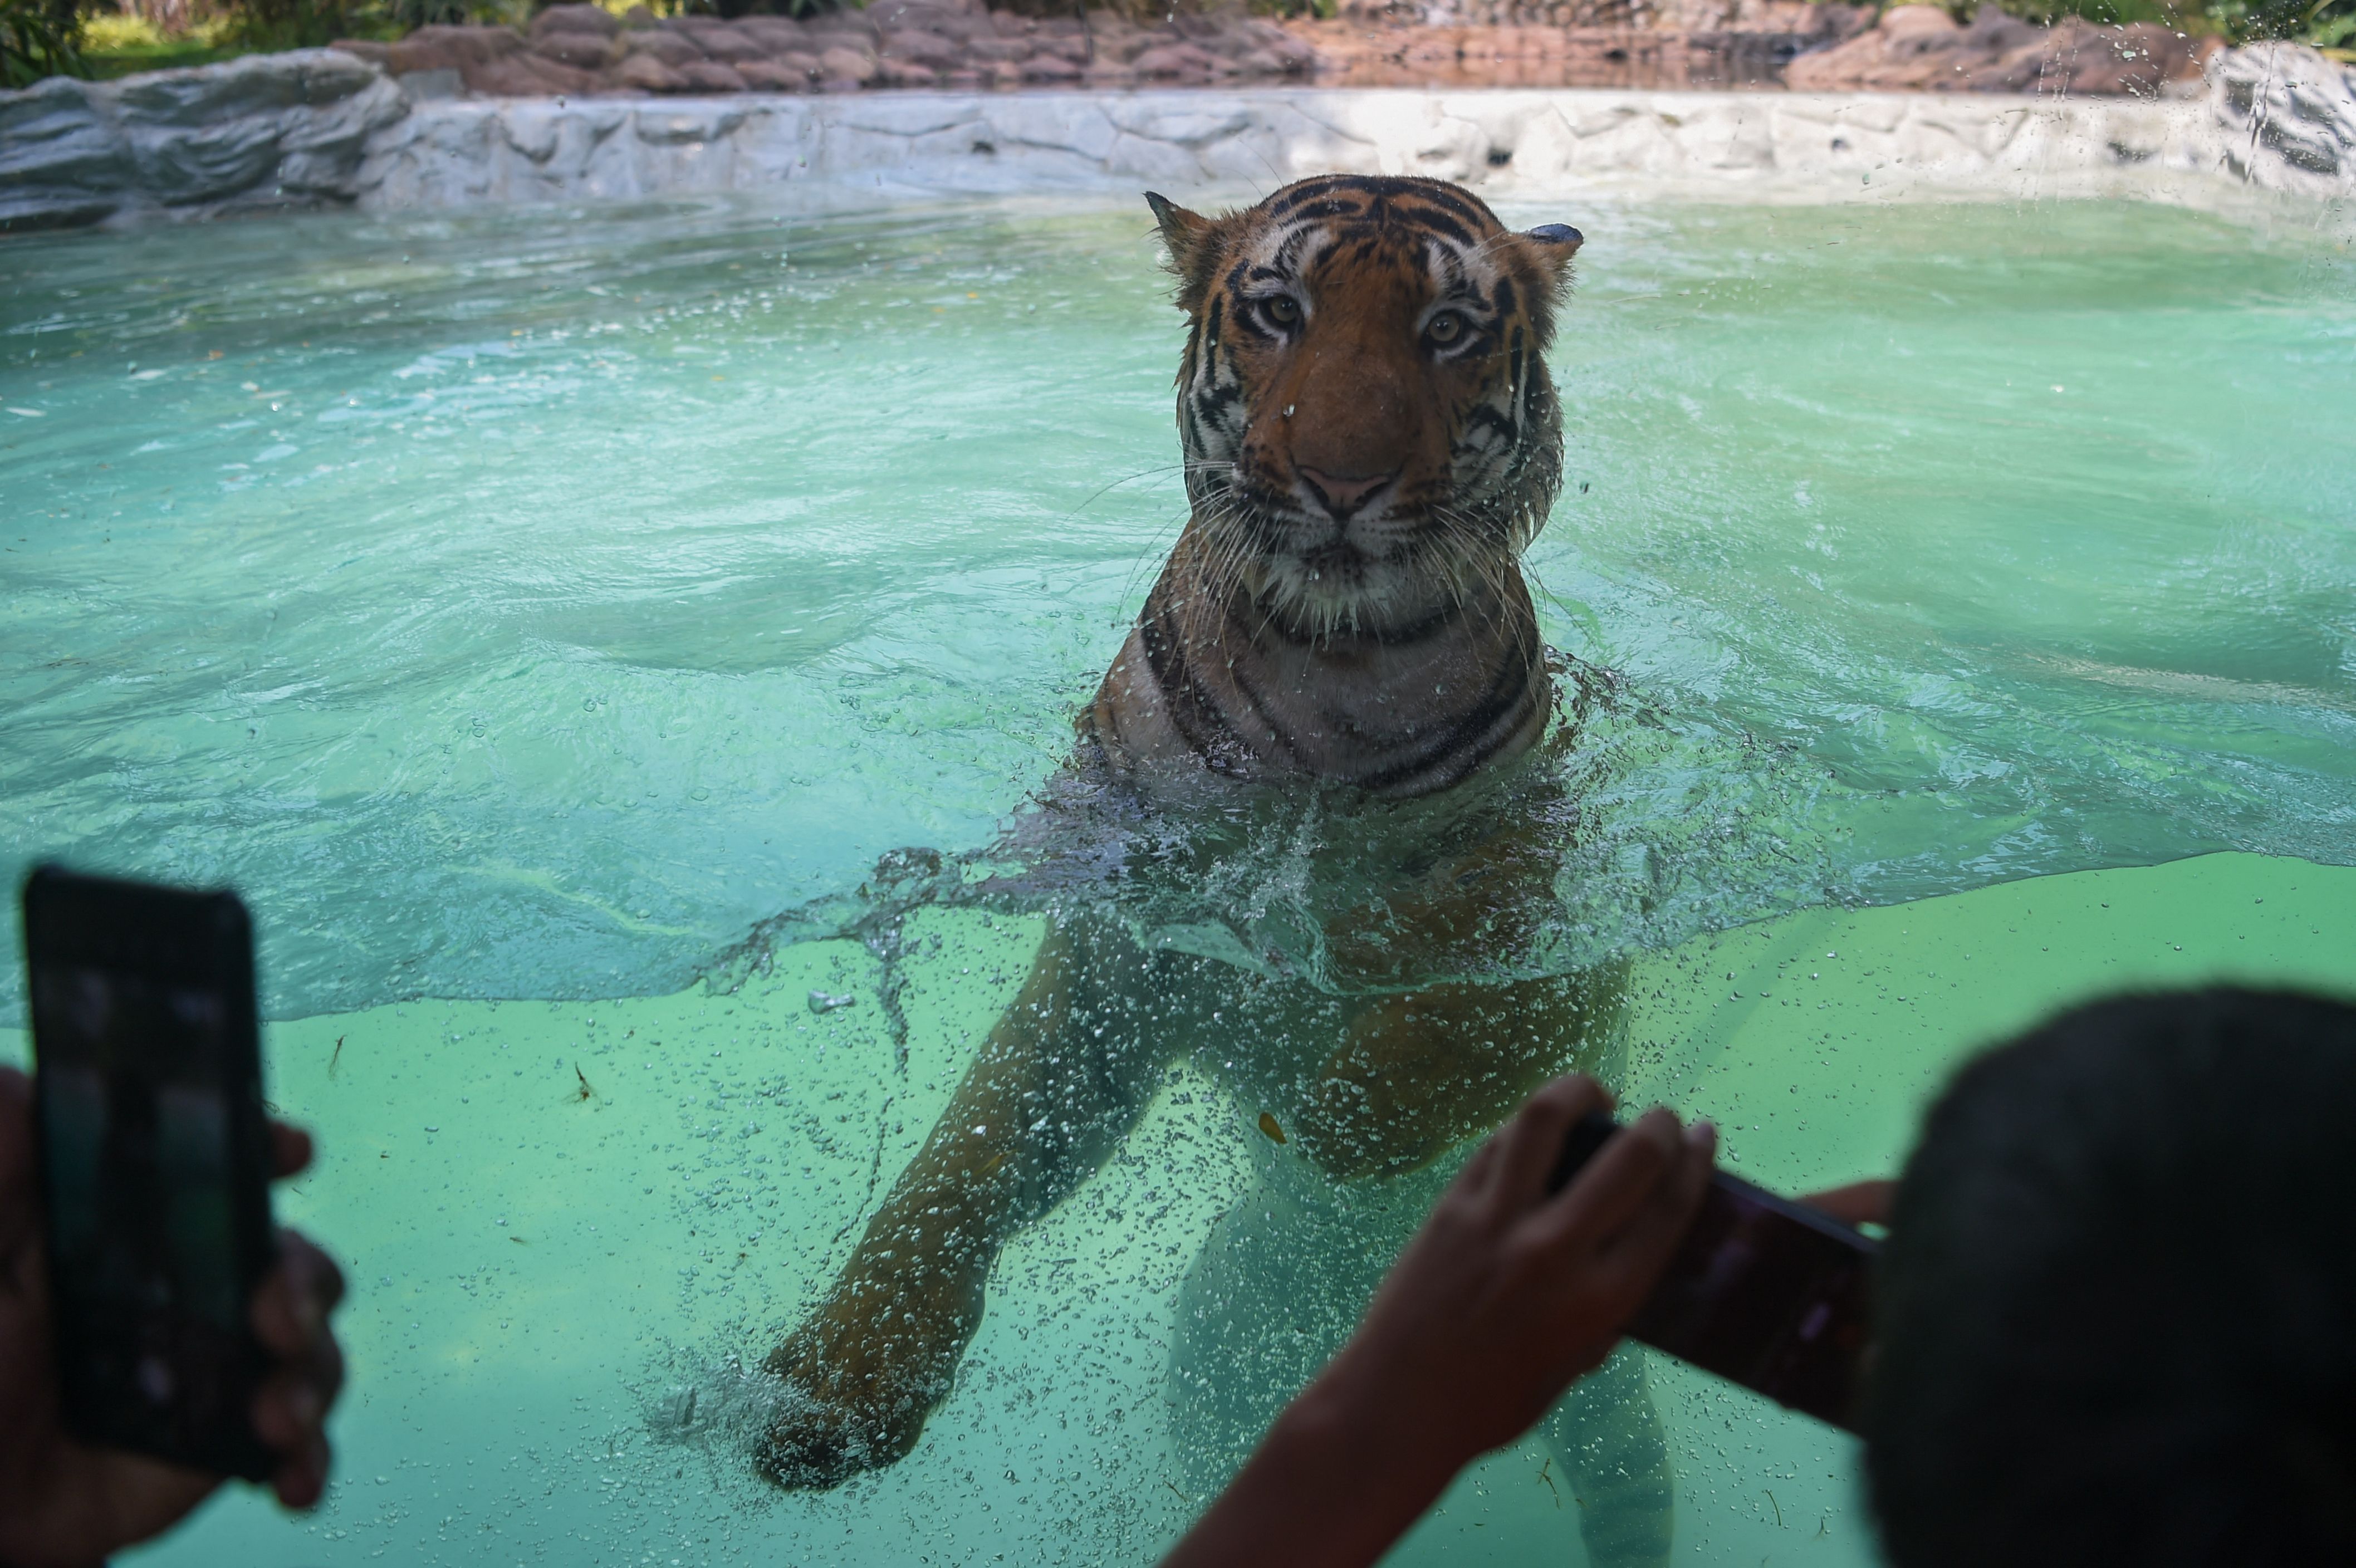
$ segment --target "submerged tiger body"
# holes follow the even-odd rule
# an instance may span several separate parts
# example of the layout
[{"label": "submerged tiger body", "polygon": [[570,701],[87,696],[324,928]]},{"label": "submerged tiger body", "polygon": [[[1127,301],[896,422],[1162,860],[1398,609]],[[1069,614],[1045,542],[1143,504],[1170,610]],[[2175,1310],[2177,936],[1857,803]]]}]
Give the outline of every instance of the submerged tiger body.
[{"label": "submerged tiger body", "polygon": [[[1173,811],[1250,790],[1313,788],[1367,800],[1469,798],[1541,737],[1556,703],[1548,663],[1518,559],[1553,504],[1561,471],[1560,410],[1543,359],[1579,233],[1560,225],[1512,233],[1471,193],[1434,180],[1334,177],[1297,182],[1248,209],[1206,219],[1149,195],[1189,323],[1177,393],[1191,518],[1079,727],[1082,766]],[[980,1318],[987,1275],[1004,1240],[1076,1187],[1130,1128],[1167,1061],[1216,1037],[1229,1087],[1259,1104],[1323,1182],[1382,1182],[1429,1165],[1569,1064],[1594,1065],[1618,1004],[1614,973],[1403,985],[1385,966],[1411,951],[1439,974],[1476,974],[1530,935],[1530,911],[1547,903],[1559,855],[1540,828],[1508,824],[1458,843],[1382,899],[1378,940],[1337,921],[1325,934],[1337,970],[1365,983],[1317,992],[1186,953],[1141,950],[1117,918],[1068,918],[1053,924],[1025,983],[823,1301],[766,1360],[784,1390],[758,1462],[781,1485],[829,1487],[913,1447]],[[1655,1563],[1667,1549],[1666,1458],[1638,1369],[1595,1381],[1561,1455],[1584,1488],[1583,1529],[1597,1562]],[[1194,1337],[1203,1360],[1235,1364],[1231,1315]],[[1253,1406],[1216,1443],[1249,1442]]]}]

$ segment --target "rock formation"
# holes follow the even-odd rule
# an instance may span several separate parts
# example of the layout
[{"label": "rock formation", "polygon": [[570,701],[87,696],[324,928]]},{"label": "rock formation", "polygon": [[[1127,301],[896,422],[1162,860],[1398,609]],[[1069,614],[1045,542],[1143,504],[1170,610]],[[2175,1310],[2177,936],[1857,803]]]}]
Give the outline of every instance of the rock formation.
[{"label": "rock formation", "polygon": [[[2356,70],[2292,45],[2217,54],[2189,93],[2171,88],[2156,101],[2128,94],[1980,98],[1974,93],[1396,92],[1250,86],[1200,91],[598,93],[577,100],[546,91],[435,102],[464,90],[461,65],[430,64],[394,80],[347,54],[312,49],[94,84],[55,79],[0,98],[0,230],[355,204],[381,210],[817,187],[820,202],[894,189],[939,193],[1236,186],[1323,168],[1421,172],[1531,192],[1590,189],[1608,181],[1650,191],[1698,186],[1730,193],[1938,191],[2126,196],[2244,189],[2320,199],[2319,214],[2356,212]],[[950,67],[928,29],[879,27],[863,52],[822,29],[802,29],[823,82]],[[754,87],[806,48],[728,59],[704,45],[621,42],[621,70]],[[580,29],[573,65],[604,80],[616,43],[634,32],[683,39],[674,29]],[[515,43],[462,57],[477,72],[502,64],[538,73]],[[1143,43],[1119,63],[1135,75],[1161,43]],[[958,59],[1005,35],[973,31]]]},{"label": "rock formation", "polygon": [[2345,201],[2356,196],[2356,65],[2340,65],[2312,48],[2273,42],[2224,52],[2212,60],[2209,73],[2212,106],[2227,135],[2223,155],[2227,170],[2236,177],[2263,187]]},{"label": "rock formation", "polygon": [[1804,51],[1837,44],[1872,25],[1870,6],[1795,0],[1684,0],[1639,7],[1614,0],[1483,0],[1464,21],[1418,20],[1364,6],[1335,20],[1288,22],[1288,30],[1315,49],[1317,80],[1333,85],[1712,87],[1780,85],[1786,63]]},{"label": "rock formation", "polygon": [[381,73],[347,53],[316,49],[249,57],[213,67],[148,73],[105,84],[54,76],[18,92],[0,92],[0,230],[83,224],[158,209],[217,212],[248,207],[332,204],[354,199],[361,156],[370,135],[409,113],[409,101]]},{"label": "rock formation", "polygon": [[1958,24],[1939,5],[1906,5],[1887,11],[1879,25],[1838,46],[1794,59],[1785,72],[1785,85],[1800,91],[1915,91],[2158,95],[2173,83],[2198,84],[2203,62],[2221,44],[2149,23],[2104,27],[2069,17],[2049,30],[2006,15],[1992,5],[1984,5],[1968,25]]},{"label": "rock formation", "polygon": [[1035,17],[989,9],[979,0],[879,0],[865,9],[822,13],[805,20],[768,16],[654,17],[639,6],[621,19],[589,3],[553,5],[535,16],[529,35],[498,27],[428,27],[391,45],[356,40],[337,45],[403,80],[422,76],[428,95],[459,91],[500,97],[851,91],[866,87],[972,89],[996,87],[1207,83],[1301,76],[1314,64],[1314,49],[1272,24],[1245,16],[1180,16],[1150,28],[1102,12],[1078,16]]}]

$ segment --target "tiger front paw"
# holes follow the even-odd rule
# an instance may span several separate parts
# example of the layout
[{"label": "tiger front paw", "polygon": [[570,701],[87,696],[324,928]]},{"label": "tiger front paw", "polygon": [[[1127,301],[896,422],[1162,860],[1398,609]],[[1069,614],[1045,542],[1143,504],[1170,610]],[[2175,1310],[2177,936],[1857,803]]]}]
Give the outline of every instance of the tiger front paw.
[{"label": "tiger front paw", "polygon": [[781,1384],[775,1411],[755,1451],[755,1466],[766,1478],[788,1490],[830,1490],[862,1472],[892,1465],[914,1448],[933,1409],[948,1395],[970,1327],[953,1317],[947,1321],[878,1294],[863,1312],[856,1296],[831,1299],[772,1352],[764,1367]]}]

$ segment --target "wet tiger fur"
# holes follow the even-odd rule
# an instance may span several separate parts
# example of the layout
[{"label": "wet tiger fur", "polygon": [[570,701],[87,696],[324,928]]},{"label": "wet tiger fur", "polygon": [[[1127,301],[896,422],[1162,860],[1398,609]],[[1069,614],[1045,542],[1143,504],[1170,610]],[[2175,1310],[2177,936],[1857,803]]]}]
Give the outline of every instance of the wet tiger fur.
[{"label": "wet tiger fur", "polygon": [[1088,714],[1088,726],[1119,769],[1254,777],[1292,774],[1400,797],[1439,791],[1534,741],[1549,714],[1549,685],[1532,605],[1515,562],[1544,521],[1560,482],[1560,413],[1544,360],[1565,268],[1581,238],[1563,225],[1509,234],[1471,194],[1437,181],[1333,177],[1292,185],[1245,213],[1210,220],[1151,197],[1191,323],[1180,371],[1178,410],[1192,518]]},{"label": "wet tiger fur", "polygon": [[[1538,741],[1555,704],[1547,660],[1518,559],[1553,504],[1561,470],[1560,412],[1544,359],[1580,233],[1558,224],[1514,233],[1462,188],[1426,179],[1330,177],[1296,182],[1245,210],[1207,218],[1148,195],[1189,322],[1176,403],[1191,518],[1079,726],[1081,767],[1175,811],[1194,799],[1307,787],[1398,800],[1464,794]],[[1284,985],[1215,960],[1141,948],[1116,919],[1067,918],[1053,924],[1025,983],[823,1301],[766,1360],[785,1390],[759,1460],[785,1486],[823,1487],[905,1455],[949,1387],[1001,1246],[1090,1174],[1135,1122],[1167,1061],[1216,1039],[1219,1071],[1244,1103],[1258,1102],[1322,1182],[1395,1183],[1492,1124],[1553,1071],[1595,1061],[1619,1003],[1613,974],[1386,987],[1383,965],[1402,950],[1429,957],[1433,973],[1471,974],[1528,934],[1523,910],[1549,896],[1558,856],[1542,834],[1507,824],[1436,858],[1384,902],[1385,941],[1358,940],[1342,921],[1327,932],[1337,967],[1376,983],[1342,995]],[[1557,1439],[1597,1562],[1653,1563],[1668,1548],[1665,1455],[1637,1364],[1596,1380]],[[1188,1339],[1217,1364],[1243,1318],[1232,1315]],[[1205,1449],[1248,1441],[1261,1411],[1240,1408]],[[1419,1214],[1429,1194],[1389,1208]]]}]

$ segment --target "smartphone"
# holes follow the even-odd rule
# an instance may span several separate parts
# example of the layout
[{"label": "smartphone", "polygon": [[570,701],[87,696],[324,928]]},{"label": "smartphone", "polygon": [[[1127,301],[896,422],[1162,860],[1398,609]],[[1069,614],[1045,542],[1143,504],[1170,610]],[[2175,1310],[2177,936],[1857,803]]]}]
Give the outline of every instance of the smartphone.
[{"label": "smartphone", "polygon": [[273,1259],[268,1132],[260,1074],[251,923],[238,897],[75,875],[45,865],[26,881],[23,908],[34,1039],[37,1133],[64,1425],[76,1437],[216,1472],[264,1480],[273,1465],[251,1426],[251,1402],[267,1360],[250,1328],[249,1302]]},{"label": "smartphone", "polygon": [[[1714,1171],[1695,1221],[1627,1329],[1629,1336],[1792,1408],[1852,1432],[1858,1431],[1863,1355],[1868,1341],[1871,1267],[1879,1245],[1856,1229],[1725,1173]],[[1610,1117],[1597,1112],[1574,1125],[1548,1184],[1548,1192],[1559,1191],[1620,1129]]]}]

